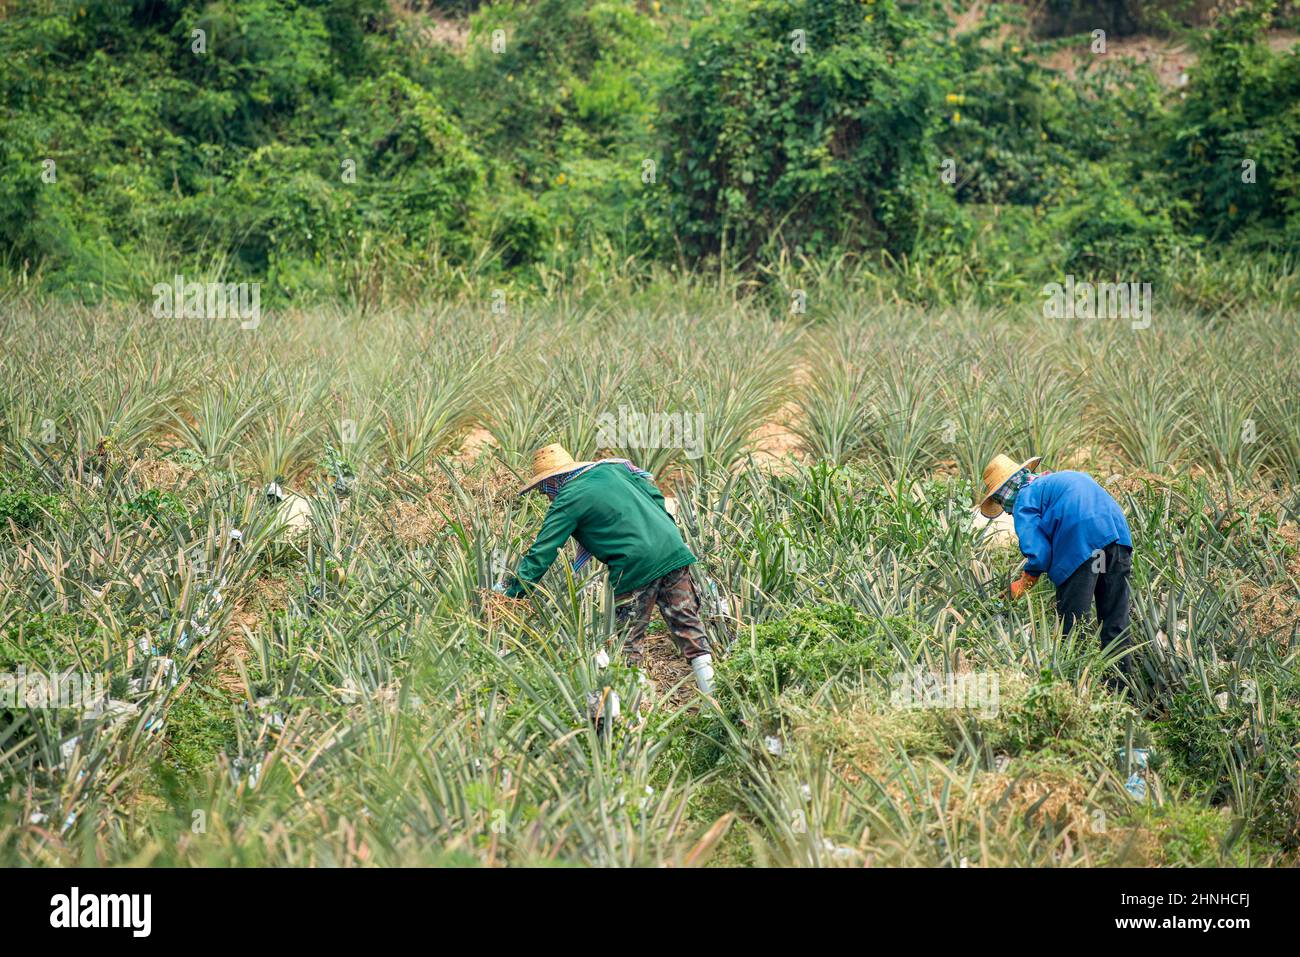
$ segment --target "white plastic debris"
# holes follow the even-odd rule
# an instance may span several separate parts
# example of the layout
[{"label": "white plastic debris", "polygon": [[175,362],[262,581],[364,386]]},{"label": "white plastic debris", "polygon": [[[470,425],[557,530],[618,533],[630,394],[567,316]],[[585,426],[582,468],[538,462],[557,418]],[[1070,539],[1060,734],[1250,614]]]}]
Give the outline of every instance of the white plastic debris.
[{"label": "white plastic debris", "polygon": [[[1127,764],[1134,769],[1125,783],[1125,790],[1136,800],[1145,802],[1147,795],[1147,784],[1145,773],[1149,767],[1150,750],[1146,748],[1134,748],[1127,751]],[[1118,753],[1121,758],[1125,758],[1126,752],[1123,748]]]},{"label": "white plastic debris", "polygon": [[598,668],[603,669],[608,668],[610,661],[608,654],[604,649],[600,649],[595,656],[595,662]]},{"label": "white plastic debris", "polygon": [[61,758],[57,766],[59,769],[66,769],[68,764],[76,750],[80,740],[80,735],[73,737],[62,744],[60,748]]},{"label": "white plastic debris", "polygon": [[1128,779],[1125,785],[1125,789],[1135,800],[1142,801],[1146,800],[1147,790],[1147,785],[1145,780],[1139,771],[1134,771]]},{"label": "white plastic debris", "polygon": [[764,744],[767,751],[774,756],[781,757],[784,750],[782,741],[777,736],[766,736],[764,740]]},{"label": "white plastic debris", "polygon": [[854,861],[860,856],[860,852],[855,848],[836,844],[830,840],[824,838],[822,841],[822,848],[830,857],[835,863],[849,863]]},{"label": "white plastic debris", "polygon": [[231,764],[231,770],[233,782],[237,787],[246,782],[250,790],[256,789],[259,782],[262,765],[262,761],[235,757]]},{"label": "white plastic debris", "polygon": [[720,589],[714,580],[706,578],[704,582],[704,600],[702,604],[702,612],[706,618],[723,620],[732,618],[732,608],[729,596]]},{"label": "white plastic debris", "polygon": [[361,694],[361,690],[355,681],[351,676],[346,676],[343,680],[340,695],[341,700],[346,704],[352,704],[360,700]]},{"label": "white plastic debris", "polygon": [[152,664],[155,674],[162,673],[172,687],[177,685],[179,677],[178,669],[175,662],[172,658],[164,656],[160,656],[155,658]]},{"label": "white plastic debris", "polygon": [[114,727],[137,716],[139,712],[139,706],[130,702],[112,699],[101,702],[96,702],[93,707],[83,712],[83,718],[93,720],[103,719],[108,727]]},{"label": "white plastic debris", "polygon": [[268,696],[263,696],[255,699],[255,705],[258,710],[262,712],[271,712],[267,716],[267,721],[270,727],[278,729],[283,729],[285,722],[284,715],[280,712],[271,710],[274,704],[274,699]]}]

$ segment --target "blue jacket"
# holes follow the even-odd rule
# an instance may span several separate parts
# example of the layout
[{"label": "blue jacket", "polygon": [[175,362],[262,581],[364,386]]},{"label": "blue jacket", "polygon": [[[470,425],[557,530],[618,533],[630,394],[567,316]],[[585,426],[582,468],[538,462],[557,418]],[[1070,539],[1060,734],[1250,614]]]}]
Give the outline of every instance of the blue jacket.
[{"label": "blue jacket", "polygon": [[1131,547],[1132,539],[1124,514],[1113,498],[1091,476],[1075,471],[1060,471],[1041,476],[1019,490],[1013,504],[1013,518],[1021,550],[1026,559],[1025,571],[1032,576],[1046,573],[1055,585],[1060,585],[1099,549],[1113,543]]}]

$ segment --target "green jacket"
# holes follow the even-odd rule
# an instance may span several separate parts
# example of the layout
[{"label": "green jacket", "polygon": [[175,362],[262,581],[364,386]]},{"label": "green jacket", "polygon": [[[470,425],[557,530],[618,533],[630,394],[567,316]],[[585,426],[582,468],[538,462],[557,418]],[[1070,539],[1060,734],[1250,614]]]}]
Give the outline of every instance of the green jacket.
[{"label": "green jacket", "polygon": [[551,504],[535,542],[521,562],[516,577],[505,593],[511,597],[520,597],[543,577],[562,545],[570,536],[608,567],[615,595],[641,588],[656,579],[698,560],[685,544],[673,519],[666,511],[663,494],[653,482],[614,462],[593,467],[565,483]]}]

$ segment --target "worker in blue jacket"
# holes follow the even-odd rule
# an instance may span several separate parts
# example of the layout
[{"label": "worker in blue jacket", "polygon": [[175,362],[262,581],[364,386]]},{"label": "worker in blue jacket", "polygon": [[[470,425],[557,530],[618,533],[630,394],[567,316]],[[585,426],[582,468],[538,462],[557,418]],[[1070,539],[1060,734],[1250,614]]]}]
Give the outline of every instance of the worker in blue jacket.
[{"label": "worker in blue jacket", "polygon": [[[1077,471],[1034,473],[1041,456],[1018,465],[1009,457],[998,454],[984,468],[985,496],[980,506],[981,513],[991,519],[1005,511],[1011,513],[1026,563],[1020,577],[1011,586],[1011,598],[1021,598],[1045,572],[1055,585],[1057,609],[1068,632],[1094,603],[1101,626],[1101,645],[1104,650],[1121,637],[1129,623],[1129,577],[1132,561],[1132,538],[1124,515],[1118,504],[1092,477]],[[1128,658],[1122,659],[1122,668],[1128,671]]]}]

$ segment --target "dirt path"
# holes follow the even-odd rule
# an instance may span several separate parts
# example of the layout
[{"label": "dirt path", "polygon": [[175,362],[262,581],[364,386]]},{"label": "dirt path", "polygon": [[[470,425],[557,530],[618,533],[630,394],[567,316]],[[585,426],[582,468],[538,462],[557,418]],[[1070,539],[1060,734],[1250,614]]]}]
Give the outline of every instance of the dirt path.
[{"label": "dirt path", "polygon": [[[1089,71],[1099,69],[1108,61],[1130,59],[1140,64],[1150,64],[1162,86],[1172,88],[1186,85],[1189,80],[1189,72],[1197,61],[1196,54],[1177,38],[1137,34],[1132,36],[1107,38],[1105,55],[1092,53],[1090,42],[1085,41],[1076,46],[1060,49],[1044,60],[1044,65],[1060,70],[1072,78]],[[1270,32],[1266,43],[1273,51],[1283,51],[1293,48],[1300,40],[1300,35],[1292,31],[1278,30]]]},{"label": "dirt path", "polygon": [[[778,472],[793,472],[806,457],[802,440],[794,430],[802,416],[802,408],[798,400],[792,398],[783,403],[772,418],[757,428],[750,437],[752,461],[761,469]],[[791,391],[796,394],[804,392],[811,379],[812,369],[807,358],[800,358],[795,364],[791,378]]]}]

